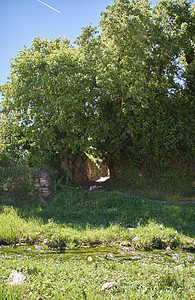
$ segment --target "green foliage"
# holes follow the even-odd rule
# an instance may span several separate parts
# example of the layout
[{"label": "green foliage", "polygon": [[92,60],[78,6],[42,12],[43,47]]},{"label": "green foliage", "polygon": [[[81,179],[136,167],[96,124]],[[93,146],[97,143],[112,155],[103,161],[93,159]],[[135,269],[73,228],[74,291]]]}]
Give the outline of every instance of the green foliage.
[{"label": "green foliage", "polygon": [[86,103],[88,99],[88,81],[85,77],[85,73],[81,64],[76,50],[71,47],[67,39],[55,39],[51,41],[43,40],[36,38],[29,49],[26,48],[18,54],[11,64],[11,71],[8,82],[1,87],[4,99],[3,103],[5,118],[2,135],[5,146],[4,152],[9,152],[19,157],[18,150],[25,155],[26,151],[29,163],[35,165],[42,163],[49,163],[54,158],[56,153],[64,154],[65,152],[76,153],[86,147],[85,131],[90,115],[90,109]]},{"label": "green foliage", "polygon": [[104,158],[111,167],[115,160],[131,160],[138,164],[145,163],[163,165],[171,161],[183,160],[191,162],[194,154],[193,124],[194,120],[194,18],[195,7],[188,0],[159,0],[153,8],[148,0],[139,1],[117,0],[102,13],[102,17],[100,22],[101,32],[89,25],[83,29],[81,36],[77,38],[77,48],[72,46],[67,39],[57,38],[51,41],[36,38],[29,49],[25,47],[11,63],[11,72],[7,83],[1,87],[3,98],[2,127],[1,131],[0,152],[1,161],[34,165],[41,163],[49,165],[55,161],[57,156],[61,159],[65,154],[73,158],[84,152],[90,152],[91,146],[96,152],[96,156]]},{"label": "green foliage", "polygon": [[[85,58],[95,71],[98,90],[98,100],[96,104],[97,117],[94,124],[92,136],[96,143],[96,148],[111,164],[116,159],[121,160],[130,158],[142,164],[143,162],[163,164],[171,159],[175,160],[179,157],[184,160],[192,160],[194,150],[192,121],[194,108],[193,89],[189,84],[184,87],[185,75],[192,82],[190,75],[194,59],[193,48],[194,34],[192,29],[194,25],[194,8],[190,8],[190,3],[184,0],[178,1],[163,0],[158,2],[153,9],[148,1],[122,1],[116,1],[103,12],[100,24],[102,32],[96,37],[96,31],[89,27],[85,28],[81,37],[80,51],[86,53]],[[177,61],[185,61],[183,67]],[[190,91],[186,97],[186,88]],[[190,52],[191,60],[187,59]]]}]

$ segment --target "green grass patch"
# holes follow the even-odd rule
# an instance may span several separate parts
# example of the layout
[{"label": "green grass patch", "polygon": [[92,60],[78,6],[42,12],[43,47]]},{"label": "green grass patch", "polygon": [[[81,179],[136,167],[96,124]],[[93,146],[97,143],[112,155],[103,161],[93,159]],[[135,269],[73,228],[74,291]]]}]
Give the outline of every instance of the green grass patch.
[{"label": "green grass patch", "polygon": [[109,181],[108,186],[109,190],[117,190],[130,193],[136,195],[147,198],[162,200],[173,202],[173,201],[180,202],[188,201],[195,202],[194,191],[194,172],[191,170],[185,170],[178,166],[173,165],[163,169],[159,167],[160,168],[137,168],[134,166],[130,166],[124,165],[121,169],[115,178]]},{"label": "green grass patch", "polygon": [[106,192],[92,193],[73,188],[67,188],[61,187],[50,199],[37,201],[31,200],[21,201],[17,198],[1,198],[0,215],[0,244],[34,243],[42,243],[44,240],[51,248],[70,248],[86,246],[102,245],[106,246],[125,242],[130,246],[137,249],[164,249],[168,247],[175,249],[194,249],[194,204],[167,203],[153,202],[139,198],[134,197],[118,192]]},{"label": "green grass patch", "polygon": [[[105,255],[101,255],[101,261],[98,256],[93,256],[90,261],[87,250],[85,256],[81,254],[77,251],[66,258],[66,253],[52,253],[48,254],[44,252],[36,253],[34,256],[31,249],[31,255],[26,251],[17,254],[9,253],[9,249],[6,250],[7,254],[6,256],[0,247],[0,262],[1,266],[0,279],[0,299],[12,300],[27,299],[103,299],[134,299],[167,299],[174,300],[183,299],[193,299],[194,293],[194,283],[193,279],[194,273],[193,263],[194,259],[192,254],[175,253],[166,259],[166,257],[155,253],[143,254],[141,260],[137,257],[126,259],[119,261],[107,259],[110,257],[115,257],[115,253],[110,253]],[[13,271],[22,274],[24,281],[19,284],[13,285],[10,276]],[[111,288],[103,288],[105,283],[109,283]]]},{"label": "green grass patch", "polygon": [[[183,249],[194,251],[194,205],[190,204],[154,202],[118,192],[103,192],[93,193],[74,188],[66,188],[61,186],[53,190],[53,196],[46,200],[42,199],[34,199],[5,196],[0,198],[0,299],[12,300],[27,299],[35,300],[40,299],[94,299],[98,300],[141,299],[194,299],[194,253],[184,253]],[[17,275],[20,279],[12,280]],[[176,253],[174,249],[180,249]]]}]

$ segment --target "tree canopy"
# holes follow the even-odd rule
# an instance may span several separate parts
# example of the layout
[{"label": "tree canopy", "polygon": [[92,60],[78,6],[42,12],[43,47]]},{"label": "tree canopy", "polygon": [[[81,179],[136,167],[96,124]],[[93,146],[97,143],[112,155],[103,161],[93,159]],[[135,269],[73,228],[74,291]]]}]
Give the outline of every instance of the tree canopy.
[{"label": "tree canopy", "polygon": [[77,47],[72,46],[67,39],[57,38],[51,41],[36,38],[29,49],[25,47],[11,63],[11,72],[6,84],[1,87],[3,98],[3,117],[1,134],[2,142],[1,156],[9,153],[18,160],[26,158],[28,163],[35,164],[41,161],[49,163],[53,160],[56,154],[62,155],[66,153],[73,157],[82,152],[93,150],[110,164],[116,159],[123,160],[129,158],[139,163],[146,161],[155,161],[159,163],[169,158],[191,160],[193,153],[193,143],[194,77],[195,68],[194,58],[195,6],[186,0],[160,0],[153,8],[149,0],[115,0],[102,14],[100,24],[101,32],[89,25],[83,29],[81,36],[76,41]]},{"label": "tree canopy", "polygon": [[88,121],[91,114],[91,108],[88,104],[88,100],[90,88],[90,82],[80,60],[76,50],[72,47],[67,39],[55,39],[51,41],[43,40],[36,38],[29,49],[26,48],[18,54],[11,64],[12,69],[8,83],[1,87],[5,101],[3,103],[6,120],[3,133],[6,149],[10,149],[10,145],[14,145],[22,151],[14,153],[19,157],[18,155],[28,152],[29,158],[32,163],[40,162],[40,160],[46,163],[54,158],[55,154],[67,151],[74,153],[81,151],[86,148],[85,137],[87,131]]}]

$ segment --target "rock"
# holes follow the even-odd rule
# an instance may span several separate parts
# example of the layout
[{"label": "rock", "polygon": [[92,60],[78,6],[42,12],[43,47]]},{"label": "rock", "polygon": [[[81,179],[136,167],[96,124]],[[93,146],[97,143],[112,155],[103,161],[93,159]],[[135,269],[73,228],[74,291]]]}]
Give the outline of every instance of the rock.
[{"label": "rock", "polygon": [[127,228],[127,230],[131,231],[137,229],[135,228]]},{"label": "rock", "polygon": [[41,194],[42,197],[47,198],[50,196],[50,192],[49,188],[45,187],[46,188],[40,188]]},{"label": "rock", "polygon": [[46,187],[50,186],[50,184],[48,180],[49,179],[40,178],[40,183],[41,185]]},{"label": "rock", "polygon": [[[27,183],[33,187],[40,193],[42,197],[47,198],[49,197],[51,193],[50,189],[49,174],[45,171],[41,171],[37,176],[37,178],[33,178],[30,174],[30,176],[27,174],[20,176],[16,178],[7,178],[6,182],[3,184],[2,189],[4,192],[8,192],[10,190],[15,188],[17,189],[21,189],[23,184],[27,184]],[[34,196],[34,193],[32,192],[28,193],[32,196]],[[0,186],[1,188],[1,184]]]},{"label": "rock", "polygon": [[107,256],[107,258],[112,259],[114,258],[113,254],[111,253],[110,252]]},{"label": "rock", "polygon": [[107,289],[110,289],[114,284],[114,282],[107,282],[101,287],[101,291],[103,291]]},{"label": "rock", "polygon": [[131,247],[133,245],[128,241],[121,241],[120,243],[120,247],[121,246]]},{"label": "rock", "polygon": [[97,255],[96,254],[96,258],[98,258],[100,260],[105,261],[106,259],[104,257]]},{"label": "rock", "polygon": [[18,285],[20,285],[24,283],[25,278],[24,274],[23,274],[20,272],[16,270],[13,270],[10,274],[8,280],[9,278],[9,284],[13,286]]},{"label": "rock", "polygon": [[42,246],[36,245],[34,245],[35,249],[41,252],[45,252],[44,251],[41,247]]},{"label": "rock", "polygon": [[90,257],[87,258],[88,262],[92,262],[93,261],[92,257],[88,256]]}]

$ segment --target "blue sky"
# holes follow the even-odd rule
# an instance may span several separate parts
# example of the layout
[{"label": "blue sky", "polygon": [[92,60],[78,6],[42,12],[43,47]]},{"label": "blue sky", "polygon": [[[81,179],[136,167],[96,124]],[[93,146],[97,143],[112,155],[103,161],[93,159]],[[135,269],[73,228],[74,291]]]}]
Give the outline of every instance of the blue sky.
[{"label": "blue sky", "polygon": [[62,13],[59,13],[52,9],[35,0],[0,0],[0,9],[1,13],[0,24],[0,39],[1,43],[0,48],[0,85],[4,84],[9,73],[10,72],[9,61],[17,55],[17,51],[23,50],[24,46],[30,47],[31,46],[33,38],[38,37],[51,39],[60,36],[66,36],[73,41],[81,32],[81,28],[87,26],[91,22],[95,27],[100,20],[100,13],[104,10],[106,6],[112,4],[112,0],[43,0],[43,2],[53,7]]},{"label": "blue sky", "polygon": [[17,51],[23,50],[25,44],[29,48],[34,37],[38,37],[51,39],[60,36],[65,36],[69,38],[73,41],[81,34],[81,28],[87,26],[91,22],[93,26],[96,26],[100,20],[100,15],[101,11],[105,10],[105,7],[112,4],[112,0],[43,0],[43,2],[59,11],[59,12],[41,3],[41,0],[0,0],[0,9],[1,13],[0,24],[0,39],[1,43],[0,50],[0,85],[4,84],[9,73],[10,72],[9,61],[17,55]]},{"label": "blue sky", "polygon": [[81,28],[87,26],[91,22],[94,26],[97,25],[100,20],[100,12],[105,9],[106,6],[112,4],[112,0],[42,0],[47,4],[62,12],[59,13],[44,5],[36,0],[0,0],[0,9],[1,13],[0,24],[0,39],[1,43],[0,50],[0,85],[6,82],[6,79],[10,71],[9,64],[9,60],[17,55],[17,51],[23,50],[24,46],[30,47],[32,43],[33,38],[39,36],[42,38],[46,38],[50,39],[60,36],[66,36],[73,41],[81,32]]}]

